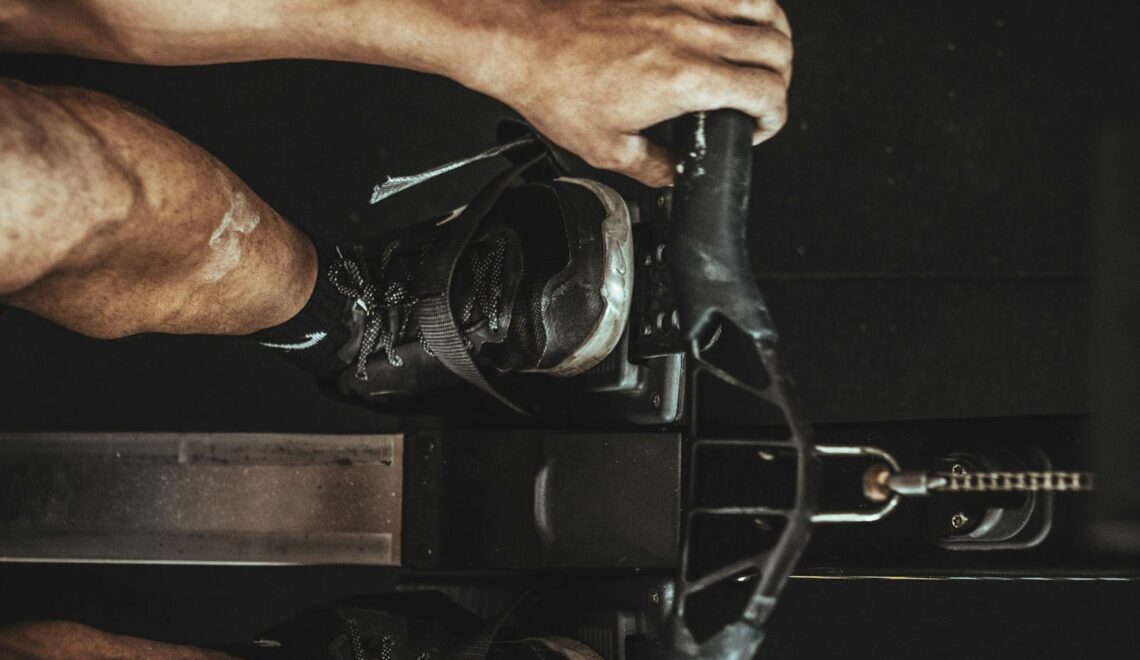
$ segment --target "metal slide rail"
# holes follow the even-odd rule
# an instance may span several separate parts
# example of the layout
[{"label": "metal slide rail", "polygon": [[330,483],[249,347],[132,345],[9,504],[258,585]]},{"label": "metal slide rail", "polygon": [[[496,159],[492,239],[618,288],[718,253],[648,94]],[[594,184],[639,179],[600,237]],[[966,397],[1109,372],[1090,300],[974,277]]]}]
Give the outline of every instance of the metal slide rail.
[{"label": "metal slide rail", "polygon": [[191,433],[4,433],[0,435],[0,561],[207,564],[339,564],[400,565],[403,487],[403,435],[350,435]]}]

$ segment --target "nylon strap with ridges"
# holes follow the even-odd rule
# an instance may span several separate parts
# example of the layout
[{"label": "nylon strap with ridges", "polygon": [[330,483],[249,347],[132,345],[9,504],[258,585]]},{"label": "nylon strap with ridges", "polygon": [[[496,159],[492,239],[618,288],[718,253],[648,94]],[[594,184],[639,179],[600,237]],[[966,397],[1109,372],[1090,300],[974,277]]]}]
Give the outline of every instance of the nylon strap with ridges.
[{"label": "nylon strap with ridges", "polygon": [[461,255],[498,199],[511,182],[525,170],[540,161],[546,155],[540,153],[513,166],[495,178],[474,198],[460,215],[443,225],[441,234],[431,247],[424,260],[424,266],[419,275],[415,292],[419,302],[415,308],[415,316],[425,343],[437,359],[455,374],[479,388],[516,412],[527,414],[525,410],[502,394],[489,383],[473,359],[452,310],[450,291],[455,269]]}]

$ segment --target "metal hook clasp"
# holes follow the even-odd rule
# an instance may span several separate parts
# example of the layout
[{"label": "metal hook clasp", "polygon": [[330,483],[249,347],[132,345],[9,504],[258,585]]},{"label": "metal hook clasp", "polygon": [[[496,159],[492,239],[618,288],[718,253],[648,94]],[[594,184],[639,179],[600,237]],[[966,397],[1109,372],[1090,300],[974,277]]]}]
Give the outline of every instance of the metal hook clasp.
[{"label": "metal hook clasp", "polygon": [[[817,512],[811,516],[812,523],[851,523],[874,522],[881,520],[897,508],[901,497],[897,492],[892,492],[886,501],[878,507],[867,509],[827,512]],[[894,474],[901,472],[901,466],[895,458],[885,451],[876,447],[862,446],[816,445],[813,450],[821,457],[835,456],[842,457],[869,457],[878,459],[887,464]]]}]

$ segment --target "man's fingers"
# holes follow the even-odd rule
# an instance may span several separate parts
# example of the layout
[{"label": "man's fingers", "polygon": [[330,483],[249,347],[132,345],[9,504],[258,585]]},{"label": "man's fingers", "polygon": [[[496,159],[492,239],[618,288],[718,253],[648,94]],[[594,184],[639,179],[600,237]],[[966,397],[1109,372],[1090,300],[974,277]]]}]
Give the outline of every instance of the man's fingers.
[{"label": "man's fingers", "polygon": [[687,112],[715,109],[735,109],[755,117],[761,141],[772,136],[782,128],[786,120],[787,111],[786,100],[787,86],[781,75],[769,69],[737,66],[730,63],[718,62],[712,75],[702,76],[694,88],[678,92],[685,102],[681,110]]},{"label": "man's fingers", "polygon": [[633,178],[650,187],[664,187],[672,184],[675,167],[675,160],[668,150],[641,136],[623,135],[606,144],[600,153],[587,159],[590,164],[598,168],[612,170]]},{"label": "man's fingers", "polygon": [[756,146],[774,137],[780,130],[784,124],[784,119],[777,120],[772,117],[767,124],[763,124],[760,120],[757,120],[757,124],[754,130],[752,140],[752,145]]},{"label": "man's fingers", "polygon": [[705,14],[720,20],[689,24],[688,31],[698,49],[713,59],[714,71],[695,77],[678,76],[679,82],[700,88],[687,95],[687,110],[731,108],[743,111],[757,120],[752,144],[758,144],[774,136],[786,123],[786,97],[792,74],[793,47],[788,19],[775,0],[694,0]]},{"label": "man's fingers", "polygon": [[[775,0],[660,0],[625,4],[584,2],[553,3],[550,9],[568,12],[582,38],[564,39],[562,35],[541,41],[537,53],[547,51],[556,66],[535,68],[536,78],[514,100],[515,107],[555,140],[563,143],[596,167],[616,171],[654,187],[669,185],[674,180],[676,161],[672,153],[639,135],[638,131],[688,112],[734,108],[756,119],[755,142],[760,142],[776,134],[785,123],[793,50],[787,18]],[[626,94],[613,94],[613,80],[622,81]],[[556,21],[546,27],[560,31],[565,27]],[[576,96],[568,100],[568,89]]]},{"label": "man's fingers", "polygon": [[793,38],[792,28],[786,14],[782,8],[777,5],[777,14],[771,25],[777,29],[790,39]]},{"label": "man's fingers", "polygon": [[695,0],[695,4],[699,6],[708,15],[730,22],[769,26],[779,31],[790,39],[792,35],[791,26],[783,10],[775,0]]},{"label": "man's fingers", "polygon": [[747,66],[767,68],[779,73],[784,79],[786,85],[790,83],[793,55],[792,40],[782,33],[770,27],[737,25],[738,24],[709,24],[703,36],[709,50],[728,62]]}]

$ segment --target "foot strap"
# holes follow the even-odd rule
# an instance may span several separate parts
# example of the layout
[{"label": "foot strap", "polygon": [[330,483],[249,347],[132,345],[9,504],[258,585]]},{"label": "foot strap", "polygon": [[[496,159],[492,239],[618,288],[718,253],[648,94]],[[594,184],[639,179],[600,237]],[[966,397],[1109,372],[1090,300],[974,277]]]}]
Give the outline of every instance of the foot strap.
[{"label": "foot strap", "polygon": [[544,159],[546,153],[539,153],[521,160],[490,182],[468,205],[460,215],[443,225],[441,234],[429,249],[415,287],[415,293],[419,301],[415,309],[415,316],[425,343],[436,358],[452,372],[495,398],[513,410],[522,414],[530,414],[492,386],[476,364],[453,314],[450,297],[454,272],[461,255],[476,233],[480,225],[509,184],[524,171]]}]

